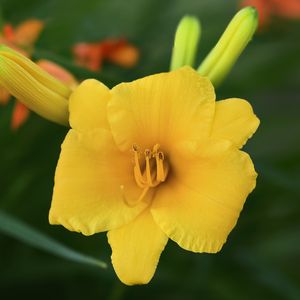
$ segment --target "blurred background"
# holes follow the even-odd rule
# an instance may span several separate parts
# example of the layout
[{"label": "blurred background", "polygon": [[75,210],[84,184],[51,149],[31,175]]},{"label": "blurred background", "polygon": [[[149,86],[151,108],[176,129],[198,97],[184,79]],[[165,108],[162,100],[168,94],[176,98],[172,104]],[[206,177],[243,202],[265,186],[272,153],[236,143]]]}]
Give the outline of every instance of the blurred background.
[{"label": "blurred background", "polygon": [[[110,250],[104,233],[88,237],[70,232],[61,227],[48,225],[48,211],[50,206],[54,173],[62,141],[68,129],[49,122],[32,113],[22,125],[13,130],[11,120],[15,107],[15,99],[0,106],[0,211],[22,222],[72,249],[102,260],[109,264],[106,270],[90,265],[67,260],[36,248],[22,240],[22,233],[9,234],[10,230],[0,229],[0,294],[2,299],[54,299],[223,299],[300,299],[300,73],[300,17],[281,15],[277,10],[270,20],[264,21],[255,37],[240,58],[231,73],[217,90],[218,99],[237,97],[248,99],[261,120],[261,125],[254,138],[249,141],[245,150],[250,153],[259,175],[256,189],[248,198],[237,225],[221,252],[217,255],[195,254],[183,250],[170,241],[162,255],[155,277],[148,286],[125,287],[118,281],[110,264]],[[197,66],[216,42],[230,20],[239,8],[239,2],[232,0],[126,0],[90,0],[86,1],[72,0],[3,0],[0,1],[1,25],[10,24],[14,27],[29,19],[39,19],[45,23],[31,53],[33,59],[48,59],[65,68],[79,80],[90,77],[98,78],[110,87],[121,81],[128,81],[151,74],[168,70],[175,29],[182,15],[191,14],[200,17],[203,31],[197,62]],[[134,47],[135,55],[139,53],[139,60],[131,64],[130,68],[108,58],[96,71],[74,63],[74,45],[84,42],[88,43],[121,38]],[[256,1],[269,4],[273,1]]]}]

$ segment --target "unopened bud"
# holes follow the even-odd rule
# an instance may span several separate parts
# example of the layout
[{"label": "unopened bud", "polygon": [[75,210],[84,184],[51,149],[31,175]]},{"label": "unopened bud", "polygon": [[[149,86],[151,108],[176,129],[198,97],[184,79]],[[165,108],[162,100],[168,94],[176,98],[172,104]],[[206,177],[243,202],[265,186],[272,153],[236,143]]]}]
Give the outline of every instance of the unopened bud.
[{"label": "unopened bud", "polygon": [[184,66],[193,66],[198,46],[200,35],[201,28],[200,23],[196,17],[190,16],[186,16],[181,19],[176,32],[173,49],[170,69],[174,70]]},{"label": "unopened bud", "polygon": [[246,7],[238,12],[231,21],[216,45],[207,56],[198,69],[198,71],[201,75],[209,78],[215,86],[219,85],[232,68],[236,61],[252,38],[256,30],[258,22],[258,15],[256,9],[252,7]]},{"label": "unopened bud", "polygon": [[68,125],[68,99],[72,91],[70,88],[50,75],[35,64],[29,59],[15,51],[5,46],[0,46],[0,85],[10,92],[16,98],[30,109],[45,118],[54,122],[65,125]]}]

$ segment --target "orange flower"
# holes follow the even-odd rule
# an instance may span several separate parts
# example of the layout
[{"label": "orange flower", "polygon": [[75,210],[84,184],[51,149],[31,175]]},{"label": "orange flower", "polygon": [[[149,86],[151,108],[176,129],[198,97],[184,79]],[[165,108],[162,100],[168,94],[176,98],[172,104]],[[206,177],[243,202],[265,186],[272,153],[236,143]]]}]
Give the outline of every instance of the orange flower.
[{"label": "orange flower", "polygon": [[67,85],[72,89],[76,87],[79,83],[71,73],[62,67],[55,63],[48,60],[43,59],[36,62],[37,66],[38,65],[44,70],[57,79],[61,81]]},{"label": "orange flower", "polygon": [[28,118],[29,114],[29,110],[28,109],[25,105],[18,101],[16,101],[12,115],[11,124],[11,128],[14,130],[18,129]]},{"label": "orange flower", "polygon": [[0,42],[18,51],[24,55],[29,57],[32,51],[33,46],[35,42],[39,36],[43,28],[44,24],[43,22],[35,19],[31,19],[22,23],[15,28],[10,24],[5,24],[2,30],[2,34],[0,34]]},{"label": "orange flower", "polygon": [[5,105],[6,105],[9,100],[10,96],[9,92],[7,90],[0,86],[0,104]]},{"label": "orange flower", "polygon": [[259,14],[259,19],[260,27],[265,26],[270,23],[272,15],[273,16],[281,17],[291,19],[296,19],[300,18],[300,0],[244,0],[242,2],[242,6],[254,6],[258,10]]},{"label": "orange flower", "polygon": [[296,19],[300,18],[300,1],[298,0],[274,0],[270,1],[273,3],[273,8],[274,14],[279,16],[292,19]]},{"label": "orange flower", "polygon": [[88,43],[79,43],[73,47],[73,52],[75,59],[75,63],[88,69],[92,71],[97,71],[101,68],[102,64],[102,54],[101,49],[98,44],[92,43],[86,44]]},{"label": "orange flower", "polygon": [[[0,43],[4,44],[10,47],[24,55],[30,58],[33,50],[33,46],[40,34],[45,24],[39,20],[31,19],[22,23],[15,28],[9,24],[5,24],[0,35]],[[72,88],[76,87],[78,83],[72,74],[60,66],[48,60],[41,60],[37,62],[40,67],[56,78],[65,83]],[[16,101],[12,114],[11,127],[13,129],[18,129],[27,119],[29,115],[29,111],[27,107],[18,101]],[[10,94],[4,88],[0,86],[0,104],[7,104],[10,98]]]},{"label": "orange flower", "polygon": [[87,68],[92,71],[98,71],[101,69],[103,61],[108,61],[114,63],[123,67],[128,68],[133,67],[137,63],[139,56],[139,52],[137,48],[124,39],[107,39],[103,41],[96,43],[82,43],[76,44],[73,48],[73,53],[77,64]]},{"label": "orange flower", "polygon": [[44,22],[43,22],[39,20],[31,19],[22,23],[15,29],[12,42],[23,48],[32,47],[38,38],[40,34],[44,27]]}]

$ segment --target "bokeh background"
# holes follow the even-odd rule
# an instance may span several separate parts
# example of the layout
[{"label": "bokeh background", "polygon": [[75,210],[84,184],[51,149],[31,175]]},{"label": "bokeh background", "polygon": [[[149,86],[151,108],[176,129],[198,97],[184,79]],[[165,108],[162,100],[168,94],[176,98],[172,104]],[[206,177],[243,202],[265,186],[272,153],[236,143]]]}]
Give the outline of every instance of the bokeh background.
[{"label": "bokeh background", "polygon": [[[157,272],[150,284],[146,286],[126,287],[118,282],[110,264],[106,270],[89,265],[66,260],[22,242],[22,233],[16,238],[0,229],[0,295],[1,299],[127,299],[244,299],[300,299],[300,21],[279,19],[274,18],[271,24],[257,34],[225,81],[217,90],[218,98],[237,97],[249,99],[261,121],[261,126],[253,139],[248,142],[246,149],[252,156],[259,174],[256,190],[249,196],[236,228],[232,232],[222,251],[218,255],[196,254],[182,250],[174,242],[169,242],[161,257]],[[162,71],[168,70],[175,29],[181,17],[186,14],[193,14],[201,19],[203,32],[197,63],[201,61],[213,46],[229,21],[238,9],[238,2],[233,0],[85,0],[46,0],[2,0],[0,6],[3,20],[16,25],[29,18],[36,18],[46,21],[46,26],[36,44],[34,58],[47,58],[59,63],[69,70],[79,79],[90,77],[101,79],[109,86]],[[10,119],[13,107],[13,100],[8,105],[0,107],[0,210],[6,213],[75,250],[110,263],[110,250],[104,233],[86,237],[68,231],[61,227],[48,225],[48,211],[50,206],[54,172],[60,149],[67,129],[51,123],[33,114],[27,122],[17,131],[10,130]],[[90,72],[73,64],[70,49],[76,42],[93,41],[123,36],[139,48],[141,55],[138,65],[129,70],[106,63],[100,72]]]}]

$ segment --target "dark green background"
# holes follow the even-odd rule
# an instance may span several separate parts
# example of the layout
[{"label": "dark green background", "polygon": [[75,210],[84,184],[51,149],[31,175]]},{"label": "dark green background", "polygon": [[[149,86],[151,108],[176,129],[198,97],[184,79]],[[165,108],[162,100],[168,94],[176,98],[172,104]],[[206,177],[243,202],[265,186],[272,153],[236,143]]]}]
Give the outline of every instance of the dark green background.
[{"label": "dark green background", "polygon": [[[219,99],[230,97],[241,97],[250,101],[261,120],[261,126],[246,148],[253,158],[259,175],[256,190],[249,196],[237,226],[230,235],[228,241],[221,252],[217,255],[195,254],[183,250],[170,241],[161,258],[156,275],[148,286],[126,287],[119,283],[111,267],[105,270],[68,261],[38,250],[4,235],[0,235],[0,299],[223,299],[300,299],[300,74],[300,22],[275,20],[269,29],[257,34],[217,93]],[[96,77],[109,85],[168,70],[173,37],[177,23],[184,14],[194,14],[201,18],[203,32],[198,59],[199,63],[214,44],[237,9],[238,3],[232,0],[126,0],[84,0],[53,0],[49,1],[33,0],[1,0],[2,17],[13,24],[35,17],[46,21],[46,27],[36,45],[35,58],[49,58],[64,65],[79,78]],[[29,121],[17,132],[12,132],[9,127],[13,104],[12,100],[7,107],[0,107],[0,209],[20,219],[66,245],[85,253],[109,262],[110,250],[104,234],[85,237],[48,224],[47,216],[51,200],[54,171],[62,142],[67,130],[32,114]],[[70,46],[81,41],[93,41],[120,36],[125,36],[139,47],[142,56],[139,63],[133,70],[125,70],[106,64],[101,74],[91,73],[72,65]]]}]

